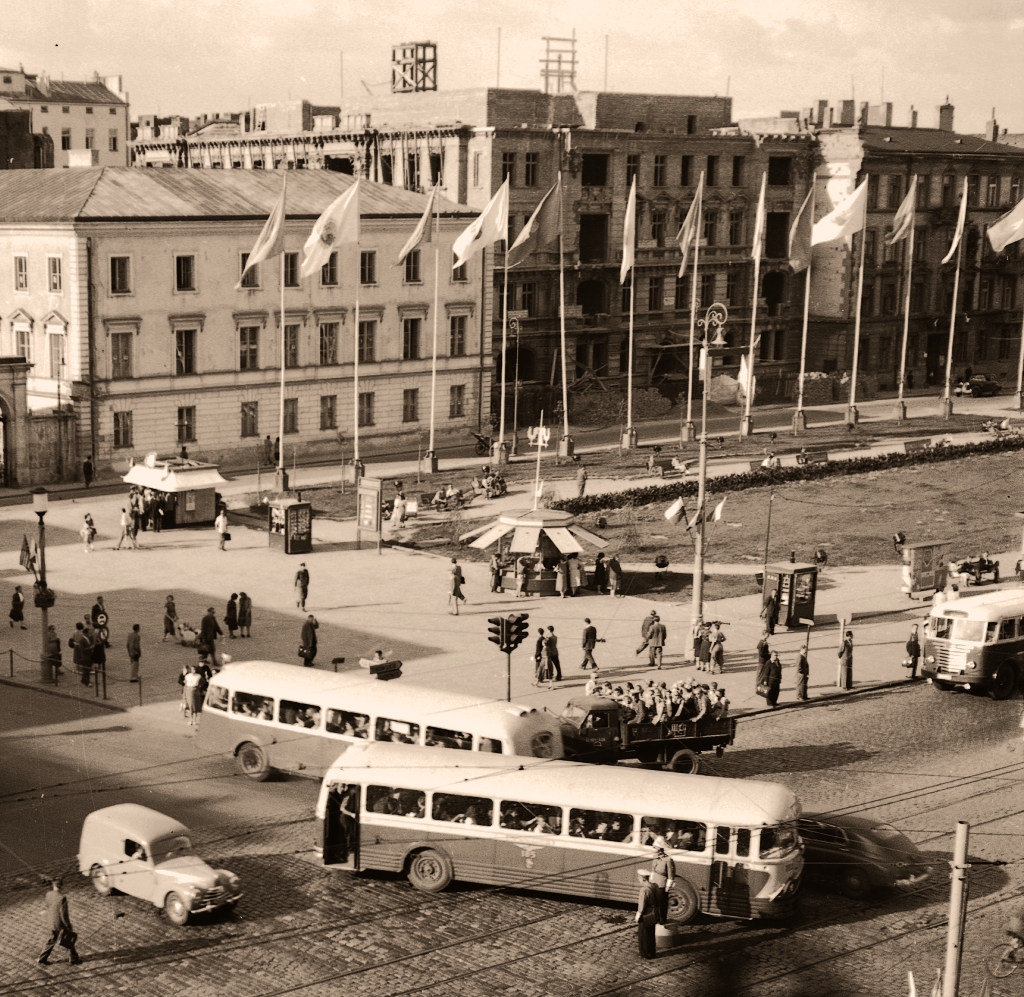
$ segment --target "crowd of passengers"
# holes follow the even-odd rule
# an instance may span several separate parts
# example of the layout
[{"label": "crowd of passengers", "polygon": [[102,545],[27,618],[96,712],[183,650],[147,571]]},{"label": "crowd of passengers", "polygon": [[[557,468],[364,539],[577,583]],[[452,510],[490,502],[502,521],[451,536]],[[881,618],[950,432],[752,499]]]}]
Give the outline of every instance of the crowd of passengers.
[{"label": "crowd of passengers", "polygon": [[701,683],[688,679],[678,681],[669,686],[664,681],[656,683],[652,678],[647,684],[627,682],[624,687],[607,681],[602,683],[592,676],[585,688],[585,694],[612,699],[628,711],[627,723],[663,723],[672,720],[695,722],[705,719],[722,720],[728,717],[729,703],[724,688],[719,688],[717,682]]}]

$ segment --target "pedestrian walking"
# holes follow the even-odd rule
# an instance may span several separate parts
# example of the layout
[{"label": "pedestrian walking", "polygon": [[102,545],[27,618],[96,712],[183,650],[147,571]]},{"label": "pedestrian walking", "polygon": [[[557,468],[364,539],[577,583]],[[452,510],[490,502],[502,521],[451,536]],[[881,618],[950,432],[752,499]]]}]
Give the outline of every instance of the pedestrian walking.
[{"label": "pedestrian walking", "polygon": [[80,533],[83,543],[85,552],[93,552],[93,544],[96,534],[95,525],[90,513],[85,513],[84,520]]},{"label": "pedestrian walking", "polygon": [[295,593],[296,595],[297,607],[304,611],[308,592],[310,577],[306,564],[302,562],[297,570],[294,582]]},{"label": "pedestrian walking", "polygon": [[587,582],[585,568],[582,561],[576,553],[569,555],[567,560],[568,568],[568,577],[570,593],[574,597],[578,595],[579,590],[585,586]]},{"label": "pedestrian walking", "polygon": [[531,562],[525,554],[516,561],[516,598],[525,597],[527,593]]},{"label": "pedestrian walking", "polygon": [[701,627],[701,642],[698,649],[698,669],[708,672],[712,670],[711,662],[712,650],[711,628],[706,624]]},{"label": "pedestrian walking", "polygon": [[399,528],[404,528],[407,516],[407,500],[403,492],[399,491],[395,498],[391,518],[391,522]]},{"label": "pedestrian walking", "polygon": [[214,527],[219,539],[219,550],[226,550],[225,546],[225,542],[231,539],[228,530],[228,523],[225,510],[222,506],[216,517]]},{"label": "pedestrian walking", "polygon": [[215,611],[213,607],[209,607],[206,614],[201,620],[200,629],[200,643],[212,662],[216,662],[216,638],[224,634],[215,618]]},{"label": "pedestrian walking", "polygon": [[252,600],[244,591],[239,594],[238,611],[238,622],[241,638],[251,638],[251,632],[250,631],[252,619]]},{"label": "pedestrian walking", "polygon": [[238,619],[238,594],[232,593],[227,603],[224,621],[227,627],[230,640],[236,638],[235,631],[239,628]]},{"label": "pedestrian walking", "polygon": [[560,661],[557,646],[557,637],[555,634],[553,626],[549,626],[547,635],[545,639],[545,651],[549,660],[552,677],[552,681],[562,682],[562,675],[560,667]]},{"label": "pedestrian walking", "polygon": [[449,592],[449,615],[459,615],[459,602],[468,603],[462,592],[462,586],[465,582],[461,568],[458,563],[456,558],[452,557],[451,562]]},{"label": "pedestrian walking", "polygon": [[130,682],[135,683],[139,682],[139,670],[141,655],[141,643],[140,624],[134,624],[126,642],[126,647],[129,659],[130,671]]},{"label": "pedestrian walking", "polygon": [[68,950],[70,963],[75,966],[82,962],[76,948],[77,935],[71,923],[67,899],[63,892],[61,879],[57,878],[51,880],[51,888],[45,897],[46,920],[49,936],[37,960],[37,964],[46,965],[54,947],[58,945]]},{"label": "pedestrian walking", "polygon": [[94,477],[94,468],[91,456],[87,456],[83,463],[83,477],[86,489],[90,487]]},{"label": "pedestrian walking", "polygon": [[656,892],[650,881],[651,874],[650,870],[642,869],[636,869],[637,875],[640,881],[640,890],[637,911],[634,919],[638,927],[638,946],[640,958],[653,959],[657,957],[655,932],[658,919],[658,906]]},{"label": "pedestrian walking", "polygon": [[280,436],[276,436],[274,441],[273,448],[272,463],[273,461],[274,466],[279,466],[281,453]]},{"label": "pedestrian walking", "polygon": [[656,614],[648,633],[649,655],[650,666],[661,670],[663,665],[663,652],[667,635],[667,629]]},{"label": "pedestrian walking", "polygon": [[593,656],[593,652],[598,641],[596,627],[593,626],[589,618],[585,618],[585,626],[582,636],[582,647],[584,651],[584,656],[583,661],[580,667],[584,670],[592,667],[596,672],[599,666]]},{"label": "pedestrian walking", "polygon": [[562,555],[558,561],[556,567],[556,576],[555,585],[556,591],[563,599],[568,597],[569,582],[568,575],[568,566],[567,559]]},{"label": "pedestrian walking", "polygon": [[182,679],[185,708],[188,714],[190,726],[196,726],[198,715],[201,710],[203,694],[202,685],[202,677],[198,670],[197,665],[190,662]]},{"label": "pedestrian walking", "polygon": [[919,638],[919,628],[917,624],[913,624],[910,636],[906,644],[907,659],[904,661],[904,665],[910,669],[910,679],[914,681],[917,677],[917,669],[921,655],[921,650]]},{"label": "pedestrian walking", "polygon": [[605,594],[607,587],[607,566],[605,561],[603,552],[599,552],[596,556],[593,574],[593,580],[596,591],[600,594]]},{"label": "pedestrian walking", "polygon": [[99,684],[101,673],[105,673],[106,663],[106,651],[110,646],[107,639],[109,632],[104,624],[103,626],[94,628],[90,636],[91,646],[92,668],[96,675],[96,680]]},{"label": "pedestrian walking", "polygon": [[799,701],[808,701],[809,666],[806,648],[801,648],[796,667],[797,674],[796,697]]},{"label": "pedestrian walking", "polygon": [[713,625],[712,635],[711,666],[712,673],[724,673],[724,643],[726,639],[722,631],[720,622],[716,621]]},{"label": "pedestrian walking", "polygon": [[62,666],[62,653],[61,642],[54,625],[49,624],[45,640],[45,657],[47,662],[53,671],[56,679],[59,675]]},{"label": "pedestrian walking", "polygon": [[778,610],[776,597],[775,593],[770,593],[764,603],[760,615],[764,622],[765,627],[771,637],[774,633],[775,627],[777,623],[778,615]]},{"label": "pedestrian walking", "polygon": [[318,622],[311,613],[302,626],[299,651],[299,655],[303,660],[304,667],[313,667],[318,648],[317,634]]},{"label": "pedestrian walking", "polygon": [[550,664],[546,652],[545,631],[542,626],[538,631],[535,646],[534,656],[535,668],[535,680],[533,684],[537,686],[550,678]]},{"label": "pedestrian walking", "polygon": [[650,882],[655,892],[657,923],[663,925],[667,924],[668,904],[668,898],[676,877],[676,868],[674,860],[667,855],[668,846],[664,837],[659,835],[652,843],[656,851],[650,872]]},{"label": "pedestrian walking", "polygon": [[838,669],[837,686],[842,689],[848,691],[852,689],[853,681],[852,677],[853,659],[853,632],[847,629],[837,655],[839,665]]},{"label": "pedestrian walking", "polygon": [[263,449],[264,463],[268,465],[272,465],[274,461],[274,445],[268,433],[263,442]]},{"label": "pedestrian walking", "polygon": [[177,626],[178,620],[174,596],[169,593],[165,601],[165,610],[163,620],[163,635],[162,642],[166,641],[169,635],[173,641],[177,636]]},{"label": "pedestrian walking", "polygon": [[641,635],[642,641],[636,652],[638,656],[648,647],[650,630],[657,618],[656,612],[652,609],[644,618],[641,623]]},{"label": "pedestrian walking", "polygon": [[12,629],[16,622],[21,629],[27,629],[24,620],[24,603],[25,601],[21,585],[16,585],[12,595],[10,613],[9,611],[10,623]]},{"label": "pedestrian walking", "polygon": [[607,569],[609,594],[613,597],[618,597],[618,590],[622,582],[622,569],[616,554],[612,554],[607,560]]},{"label": "pedestrian walking", "polygon": [[502,583],[502,560],[500,554],[493,554],[490,559],[489,565],[491,589],[491,593],[498,593],[503,592]]},{"label": "pedestrian walking", "polygon": [[120,550],[123,542],[127,539],[129,547],[137,548],[137,544],[134,540],[132,518],[126,507],[121,507],[120,524],[121,531],[118,543],[115,549]]},{"label": "pedestrian walking", "polygon": [[774,709],[777,705],[781,687],[782,667],[778,652],[773,651],[768,662],[766,675],[767,691],[765,698],[768,705]]},{"label": "pedestrian walking", "polygon": [[588,477],[587,471],[585,465],[581,462],[576,476],[577,492],[577,498],[583,498]]},{"label": "pedestrian walking", "polygon": [[74,633],[68,642],[73,650],[73,662],[80,677],[81,685],[90,686],[92,662],[91,642],[82,622],[78,622]]}]

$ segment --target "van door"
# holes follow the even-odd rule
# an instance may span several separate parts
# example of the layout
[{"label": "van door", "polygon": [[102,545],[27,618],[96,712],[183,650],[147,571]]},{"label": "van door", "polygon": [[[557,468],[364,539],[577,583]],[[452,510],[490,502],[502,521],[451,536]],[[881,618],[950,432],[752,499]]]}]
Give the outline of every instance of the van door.
[{"label": "van door", "polygon": [[125,839],[122,856],[119,862],[109,867],[111,884],[114,888],[128,895],[150,900],[155,880],[152,859],[146,844],[132,839]]},{"label": "van door", "polygon": [[716,834],[711,874],[711,888],[710,911],[726,916],[746,918],[751,917],[750,894],[747,864],[749,860],[751,841],[750,829],[719,826],[716,830]]},{"label": "van door", "polygon": [[356,784],[344,784],[330,789],[327,797],[324,820],[323,860],[325,865],[341,865],[354,869],[358,869],[360,786]]}]

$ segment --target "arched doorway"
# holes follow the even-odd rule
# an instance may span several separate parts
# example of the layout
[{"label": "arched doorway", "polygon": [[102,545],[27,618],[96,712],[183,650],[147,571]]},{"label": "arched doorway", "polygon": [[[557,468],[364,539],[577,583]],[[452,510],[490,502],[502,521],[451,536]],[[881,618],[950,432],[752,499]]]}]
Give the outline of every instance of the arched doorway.
[{"label": "arched doorway", "polygon": [[[535,354],[530,348],[521,346],[517,349],[514,345],[507,347],[505,355],[505,367],[507,380],[511,382],[517,381],[532,381],[535,377]],[[500,353],[495,359],[494,375],[496,383],[500,383],[502,376],[502,359]]]}]

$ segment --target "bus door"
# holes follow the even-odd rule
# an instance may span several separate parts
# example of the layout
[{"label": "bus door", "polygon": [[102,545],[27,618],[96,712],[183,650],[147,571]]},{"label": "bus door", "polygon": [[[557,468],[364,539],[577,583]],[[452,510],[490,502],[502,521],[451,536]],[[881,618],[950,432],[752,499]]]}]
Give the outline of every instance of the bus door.
[{"label": "bus door", "polygon": [[716,829],[711,875],[710,912],[726,916],[746,918],[751,917],[751,894],[748,865],[751,846],[751,831],[746,828],[734,828],[719,825]]},{"label": "bus door", "polygon": [[323,860],[325,865],[340,865],[358,869],[360,790],[359,784],[343,784],[333,786],[327,796],[324,820],[323,849]]}]

